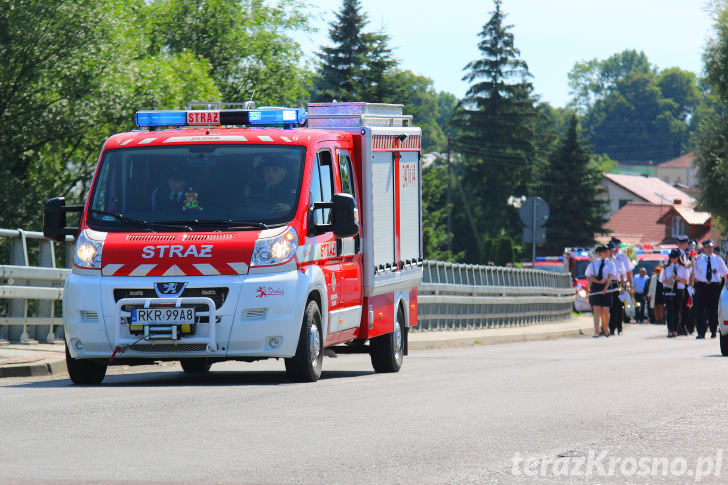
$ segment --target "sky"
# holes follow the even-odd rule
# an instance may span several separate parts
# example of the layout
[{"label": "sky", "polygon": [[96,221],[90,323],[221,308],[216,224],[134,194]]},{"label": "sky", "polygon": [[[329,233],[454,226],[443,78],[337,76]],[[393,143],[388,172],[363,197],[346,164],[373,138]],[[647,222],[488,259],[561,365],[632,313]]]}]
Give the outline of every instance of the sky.
[{"label": "sky", "polygon": [[[564,107],[570,99],[567,75],[577,62],[595,59],[603,60],[627,49],[643,51],[651,64],[660,69],[675,67],[701,74],[703,70],[702,54],[707,41],[712,35],[712,20],[705,0],[503,0],[501,9],[506,14],[505,23],[511,26],[515,44],[533,76],[534,93],[554,107]],[[368,16],[367,31],[382,31],[390,36],[390,43],[400,67],[432,79],[436,90],[449,92],[461,99],[469,87],[462,79],[466,64],[481,57],[478,47],[479,34],[495,9],[492,0],[361,0],[362,9]],[[320,30],[312,35],[297,34],[293,37],[303,45],[307,55],[311,60],[321,45],[331,45],[328,35],[329,25],[342,4],[342,0],[310,0],[313,5],[311,23]]]}]

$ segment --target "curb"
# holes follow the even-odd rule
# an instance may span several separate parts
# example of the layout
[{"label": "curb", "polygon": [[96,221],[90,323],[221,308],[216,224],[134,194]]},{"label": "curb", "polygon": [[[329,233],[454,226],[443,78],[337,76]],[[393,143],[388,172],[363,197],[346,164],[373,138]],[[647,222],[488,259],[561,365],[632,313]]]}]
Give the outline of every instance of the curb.
[{"label": "curb", "polygon": [[47,359],[31,364],[25,364],[17,365],[9,364],[0,366],[0,378],[13,377],[35,377],[61,374],[66,373],[65,359]]},{"label": "curb", "polygon": [[591,330],[591,326],[588,328],[578,328],[548,332],[498,335],[492,335],[484,334],[477,336],[446,338],[440,340],[430,341],[421,341],[413,340],[411,334],[408,344],[409,350],[426,350],[444,348],[469,347],[479,345],[492,345],[521,342],[530,341],[551,340],[569,337],[581,336],[590,334]]}]

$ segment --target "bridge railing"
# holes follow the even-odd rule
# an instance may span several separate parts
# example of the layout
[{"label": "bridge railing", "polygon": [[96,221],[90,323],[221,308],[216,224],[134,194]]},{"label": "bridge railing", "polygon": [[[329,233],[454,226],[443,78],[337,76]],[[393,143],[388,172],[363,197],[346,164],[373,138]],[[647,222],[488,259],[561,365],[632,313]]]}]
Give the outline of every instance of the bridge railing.
[{"label": "bridge railing", "polygon": [[569,273],[557,273],[540,270],[452,263],[437,261],[425,261],[423,281],[418,290],[418,325],[416,329],[421,331],[474,329],[519,326],[541,323],[568,318],[571,313],[575,296]]},{"label": "bridge railing", "polygon": [[[573,307],[574,293],[569,275],[538,270],[461,264],[425,260],[423,280],[418,290],[418,323],[414,331],[457,330],[529,325],[568,318]],[[0,265],[0,342],[50,342],[63,338],[62,319],[60,303],[63,298],[63,284],[70,270],[56,267],[56,252],[61,251],[66,262],[72,262],[74,247],[72,238],[68,237],[64,247],[56,247],[56,243],[44,238],[41,232],[0,229],[0,238],[6,245],[2,254],[9,255],[10,265]]]}]

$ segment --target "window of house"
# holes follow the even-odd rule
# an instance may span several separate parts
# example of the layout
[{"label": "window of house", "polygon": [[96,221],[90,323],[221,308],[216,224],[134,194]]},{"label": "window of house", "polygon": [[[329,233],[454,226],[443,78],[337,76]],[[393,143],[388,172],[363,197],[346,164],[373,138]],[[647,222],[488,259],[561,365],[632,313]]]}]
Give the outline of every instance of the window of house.
[{"label": "window of house", "polygon": [[672,220],[672,237],[676,237],[683,234],[686,234],[686,227],[685,222],[679,215],[675,215]]}]

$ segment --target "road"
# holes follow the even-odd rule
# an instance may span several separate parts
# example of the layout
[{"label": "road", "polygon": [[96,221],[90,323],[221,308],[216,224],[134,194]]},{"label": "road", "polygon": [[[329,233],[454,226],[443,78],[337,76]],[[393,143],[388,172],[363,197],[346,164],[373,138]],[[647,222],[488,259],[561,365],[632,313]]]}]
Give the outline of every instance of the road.
[{"label": "road", "polygon": [[720,356],[717,340],[666,339],[664,327],[627,325],[623,336],[595,339],[586,336],[547,341],[415,351],[408,356],[399,374],[374,375],[367,357],[353,355],[325,360],[323,378],[315,384],[289,384],[281,362],[217,363],[206,377],[185,376],[176,364],[110,374],[99,387],[77,387],[62,377],[0,379],[0,482],[169,481],[259,483],[556,483],[592,481],[620,483],[676,482],[725,483],[728,478],[728,438],[723,421],[728,414],[727,359]]}]

